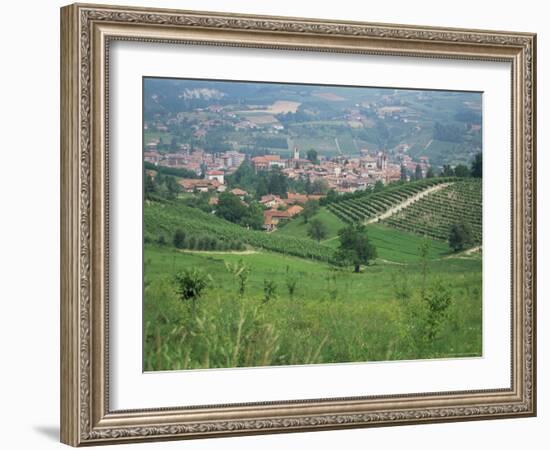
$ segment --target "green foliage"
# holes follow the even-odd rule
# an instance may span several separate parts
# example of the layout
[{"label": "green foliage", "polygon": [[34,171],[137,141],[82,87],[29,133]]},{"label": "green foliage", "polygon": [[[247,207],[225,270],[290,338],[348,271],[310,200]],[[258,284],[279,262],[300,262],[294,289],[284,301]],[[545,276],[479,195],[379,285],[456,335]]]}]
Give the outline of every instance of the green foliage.
[{"label": "green foliage", "polygon": [[239,242],[239,246],[246,244],[251,246],[285,254],[326,261],[332,258],[334,253],[333,249],[306,238],[300,238],[274,233],[267,233],[260,231],[250,230],[194,208],[190,208],[180,202],[147,202],[144,207],[144,238],[150,242],[155,241],[160,233],[171,237],[176,229],[183,229],[189,237],[185,248],[196,249],[196,236],[209,236],[214,237],[221,242]]},{"label": "green foliage", "polygon": [[403,164],[401,164],[400,171],[400,180],[403,181],[407,181],[408,177],[408,172],[406,166]]},{"label": "green foliage", "polygon": [[439,280],[437,280],[431,289],[423,298],[427,311],[425,322],[425,336],[428,341],[432,342],[438,337],[439,337],[444,326],[445,322],[448,317],[448,309],[452,301],[452,297],[448,288]]},{"label": "green foliage", "polygon": [[463,178],[469,177],[470,175],[470,171],[468,167],[462,164],[459,164],[455,166],[454,170],[455,176]]},{"label": "green foliage", "polygon": [[181,191],[181,187],[177,182],[176,178],[170,175],[163,175],[160,171],[153,177],[147,174],[145,177],[144,193],[146,199],[152,199],[159,197],[172,200],[176,198]]},{"label": "green foliage", "polygon": [[385,224],[404,231],[448,242],[451,226],[456,223],[465,222],[471,230],[472,244],[480,244],[482,239],[482,186],[479,179],[455,179],[451,184],[418,200],[399,212],[384,220]]},{"label": "green foliage", "polygon": [[174,232],[173,241],[173,245],[177,248],[181,249],[184,248],[185,244],[185,233],[182,229],[178,229]]},{"label": "green foliage", "polygon": [[308,236],[315,240],[319,242],[323,239],[325,239],[328,233],[327,227],[320,219],[314,219],[309,222],[308,231],[307,229]]},{"label": "green foliage", "polygon": [[284,173],[278,168],[273,168],[267,175],[267,179],[268,193],[271,194],[278,195],[283,198],[287,198],[288,186],[288,179]]},{"label": "green foliage", "polygon": [[441,176],[446,177],[454,177],[455,175],[454,169],[449,165],[444,165],[441,174]]},{"label": "green foliage", "polygon": [[319,208],[319,202],[315,200],[309,200],[305,203],[303,211],[302,210],[301,215],[303,218],[304,223],[308,223],[309,219],[314,216],[317,212]]},{"label": "green foliage", "polygon": [[482,178],[482,166],[483,168],[482,159],[482,153],[480,152],[478,153],[477,153],[472,162],[471,167],[471,176],[477,178]]},{"label": "green foliage", "polygon": [[429,166],[426,173],[426,178],[434,178],[435,176],[434,170],[432,166]]},{"label": "green foliage", "polygon": [[289,296],[289,297],[292,301],[297,288],[297,283],[298,279],[296,275],[292,272],[291,271],[288,265],[287,264],[286,270],[285,285],[287,289]]},{"label": "green foliage", "polygon": [[319,178],[314,180],[311,186],[311,190],[313,194],[324,195],[329,191],[329,187],[328,183],[325,179]]},{"label": "green foliage", "polygon": [[449,245],[455,252],[463,250],[469,247],[473,244],[473,239],[472,232],[471,228],[469,224],[464,222],[453,224],[450,229],[448,241],[449,241]]},{"label": "green foliage", "polygon": [[238,296],[243,297],[245,293],[248,280],[250,274],[250,270],[241,258],[237,263],[231,263],[226,261],[225,266],[226,268],[238,282]]},{"label": "green foliage", "polygon": [[318,163],[318,153],[316,150],[312,149],[311,149],[307,151],[307,154],[306,158],[310,161],[314,163]]},{"label": "green foliage", "polygon": [[415,180],[421,180],[423,179],[422,170],[419,164],[417,164],[415,170]]},{"label": "green foliage", "polygon": [[163,166],[158,166],[150,162],[144,161],[144,168],[147,170],[152,170],[158,172],[162,176],[168,175],[176,177],[193,179],[197,179],[198,175],[194,171],[182,168],[178,168]]},{"label": "green foliage", "polygon": [[184,301],[189,300],[197,300],[208,286],[209,282],[209,276],[197,269],[190,269],[192,270],[187,270],[177,273],[174,277],[177,287],[177,291],[180,299]]},{"label": "green foliage", "polygon": [[457,125],[449,124],[445,125],[438,122],[436,122],[434,126],[434,131],[433,135],[434,139],[442,141],[457,142],[463,142],[466,129]]},{"label": "green foliage", "polygon": [[[429,303],[422,299],[419,290],[422,277],[422,268],[417,259],[410,264],[395,265],[376,262],[361,276],[314,261],[263,252],[246,255],[219,254],[213,255],[178,252],[169,248],[145,246],[144,331],[145,335],[144,366],[146,370],[160,370],[371,361],[481,355],[481,260],[477,258],[430,259],[427,294],[439,291],[434,280],[439,279],[451,294],[452,300],[444,314],[434,314],[445,320],[432,320],[435,338],[430,342],[428,338]],[[165,276],[174,267],[177,272],[198,267],[212,275],[213,280],[202,294],[194,317],[189,302],[180,301],[173,278]],[[241,258],[250,270],[245,294],[239,298],[236,278],[224,266],[225,262],[238,263]],[[264,279],[283,289],[274,301],[264,302]],[[289,276],[299,281],[292,298],[284,287]],[[402,282],[403,299],[399,299],[391,279]],[[436,299],[432,302],[434,311],[442,311],[436,305],[445,303]],[[236,289],[227,289],[234,283]]]},{"label": "green foliage", "polygon": [[263,299],[263,303],[267,303],[276,298],[277,292],[276,285],[274,281],[272,280],[264,280],[263,289],[264,296]]},{"label": "green foliage", "polygon": [[247,213],[247,206],[242,203],[240,199],[236,196],[228,192],[223,192],[225,193],[220,194],[218,204],[216,207],[216,215],[224,219],[234,223],[239,223]]},{"label": "green foliage", "polygon": [[352,224],[340,230],[338,234],[339,236],[340,244],[336,258],[339,264],[346,266],[350,265],[354,267],[354,271],[358,274],[361,265],[368,265],[370,261],[376,258],[377,254],[375,246],[369,241],[365,225]]}]

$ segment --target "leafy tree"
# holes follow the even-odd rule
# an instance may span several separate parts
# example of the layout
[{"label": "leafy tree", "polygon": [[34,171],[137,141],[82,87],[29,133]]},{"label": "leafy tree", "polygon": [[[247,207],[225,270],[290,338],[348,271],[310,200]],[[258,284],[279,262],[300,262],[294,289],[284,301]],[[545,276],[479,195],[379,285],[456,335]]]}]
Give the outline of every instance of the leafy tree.
[{"label": "leafy tree", "polygon": [[313,188],[309,175],[308,175],[306,180],[305,183],[304,189],[307,195],[308,194],[312,194],[313,192]]},{"label": "leafy tree", "polygon": [[467,166],[466,166],[462,164],[459,164],[454,167],[455,176],[460,177],[466,177],[470,176],[470,171]]},{"label": "leafy tree", "polygon": [[373,192],[375,193],[380,192],[384,190],[384,184],[381,180],[377,180],[373,188]]},{"label": "leafy tree", "polygon": [[168,192],[168,198],[172,199],[176,198],[177,194],[181,191],[181,187],[177,182],[175,178],[171,176],[167,176],[163,178]]},{"label": "leafy tree", "polygon": [[480,152],[475,155],[475,156],[473,161],[471,165],[471,176],[477,178],[482,178],[482,153]]},{"label": "leafy tree", "polygon": [[370,242],[364,225],[360,224],[353,224],[341,229],[338,232],[340,243],[336,257],[337,261],[342,265],[348,266],[350,265],[354,267],[354,272],[359,273],[361,265],[366,265],[377,256],[377,252],[375,246]]},{"label": "leafy tree", "polygon": [[312,149],[311,149],[307,151],[307,159],[313,163],[318,163],[318,154],[316,150]]},{"label": "leafy tree", "polygon": [[422,174],[422,170],[419,164],[417,164],[415,170],[415,180],[421,180],[423,178]]},{"label": "leafy tree", "polygon": [[432,166],[428,167],[426,177],[427,178],[431,178],[435,177],[435,175],[434,170]]},{"label": "leafy tree", "polygon": [[258,199],[265,195],[267,195],[269,192],[267,181],[265,177],[261,176],[258,180],[256,187],[256,195]]},{"label": "leafy tree", "polygon": [[176,274],[174,278],[178,295],[182,301],[192,301],[192,309],[193,315],[195,315],[196,309],[196,301],[202,296],[203,292],[209,285],[212,280],[210,276],[195,268],[185,270]]},{"label": "leafy tree", "polygon": [[185,233],[182,229],[177,229],[174,234],[173,239],[173,244],[176,248],[180,249],[184,248],[185,244]]},{"label": "leafy tree", "polygon": [[247,208],[241,201],[238,197],[228,192],[223,192],[225,193],[220,194],[218,204],[216,208],[216,215],[234,223],[240,223],[243,218],[247,213]]},{"label": "leafy tree", "polygon": [[324,179],[318,178],[312,184],[312,189],[313,193],[318,194],[324,195],[328,192],[329,188],[328,182]]},{"label": "leafy tree", "polygon": [[472,245],[473,244],[473,240],[471,228],[468,223],[456,223],[451,226],[448,239],[449,245],[455,252],[460,251]]},{"label": "leafy tree", "polygon": [[308,236],[313,239],[319,242],[327,236],[328,232],[326,225],[319,219],[314,219],[310,221],[307,231]]},{"label": "leafy tree", "polygon": [[243,226],[258,230],[261,230],[263,226],[264,215],[263,214],[263,210],[259,203],[253,201],[248,207],[243,217],[241,218],[240,223]]},{"label": "leafy tree", "polygon": [[442,177],[451,177],[455,176],[455,173],[453,169],[450,165],[444,165],[441,174]]},{"label": "leafy tree", "polygon": [[325,204],[328,204],[335,201],[339,196],[337,192],[333,189],[330,189],[327,193],[326,197],[320,200]]},{"label": "leafy tree", "polygon": [[149,175],[146,175],[145,180],[144,190],[145,192],[145,197],[147,198],[151,195],[149,194],[154,194],[156,191],[156,186],[155,181],[153,177]]},{"label": "leafy tree", "polygon": [[275,168],[270,171],[267,182],[268,189],[268,193],[281,196],[283,198],[287,198],[288,186],[288,180],[285,174],[279,168]]},{"label": "leafy tree", "polygon": [[227,176],[226,180],[228,184],[231,188],[236,187],[240,187],[246,190],[252,190],[255,186],[259,180],[259,175],[255,171],[250,161],[248,160],[244,160],[233,174]]},{"label": "leafy tree", "polygon": [[403,164],[401,164],[400,173],[400,177],[401,181],[407,181],[408,177],[407,169],[405,165]]},{"label": "leafy tree", "polygon": [[202,164],[201,162],[200,169],[201,177],[202,179],[206,178],[206,174],[208,169],[207,165],[203,162]]},{"label": "leafy tree", "polygon": [[188,206],[196,208],[208,213],[212,212],[213,206],[209,202],[210,197],[211,199],[211,194],[207,192],[198,192],[194,194],[196,195],[185,197],[182,201]]},{"label": "leafy tree", "polygon": [[308,223],[309,219],[315,215],[319,208],[319,202],[315,200],[308,200],[304,206],[304,209],[301,214],[302,214],[304,221],[304,223]]}]

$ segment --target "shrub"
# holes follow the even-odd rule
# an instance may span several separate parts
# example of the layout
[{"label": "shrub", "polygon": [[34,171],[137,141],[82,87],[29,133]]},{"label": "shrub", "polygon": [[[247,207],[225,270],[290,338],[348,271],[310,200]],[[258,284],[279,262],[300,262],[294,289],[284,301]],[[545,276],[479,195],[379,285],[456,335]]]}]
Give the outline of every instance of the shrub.
[{"label": "shrub", "polygon": [[173,243],[175,247],[180,249],[184,248],[185,240],[185,233],[182,229],[177,229],[174,233],[173,239]]}]

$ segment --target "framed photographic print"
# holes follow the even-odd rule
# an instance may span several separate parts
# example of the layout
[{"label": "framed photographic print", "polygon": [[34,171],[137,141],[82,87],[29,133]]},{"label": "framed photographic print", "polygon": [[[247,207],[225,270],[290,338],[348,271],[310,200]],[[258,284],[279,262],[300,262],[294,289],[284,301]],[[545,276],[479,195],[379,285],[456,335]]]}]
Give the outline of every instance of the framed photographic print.
[{"label": "framed photographic print", "polygon": [[73,446],[99,444],[529,416],[536,415],[535,257],[536,35],[528,33],[456,29],[75,4],[61,9],[62,317],[61,440]]}]

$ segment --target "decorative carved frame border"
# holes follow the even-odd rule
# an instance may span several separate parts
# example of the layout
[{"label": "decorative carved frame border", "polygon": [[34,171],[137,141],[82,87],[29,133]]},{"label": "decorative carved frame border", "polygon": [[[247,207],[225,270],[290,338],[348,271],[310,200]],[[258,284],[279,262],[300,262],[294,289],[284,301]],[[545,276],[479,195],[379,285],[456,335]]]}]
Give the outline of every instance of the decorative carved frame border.
[{"label": "decorative carved frame border", "polygon": [[[61,441],[74,446],[134,441],[207,437],[450,421],[532,416],[536,415],[536,209],[535,132],[536,80],[536,38],[534,34],[334,21],[76,4],[61,8],[61,380]],[[110,411],[108,395],[108,238],[108,112],[107,107],[109,42],[116,39],[148,42],[197,43],[215,45],[426,57],[508,61],[512,67],[512,142],[512,384],[510,389],[315,400],[134,411]]]}]

